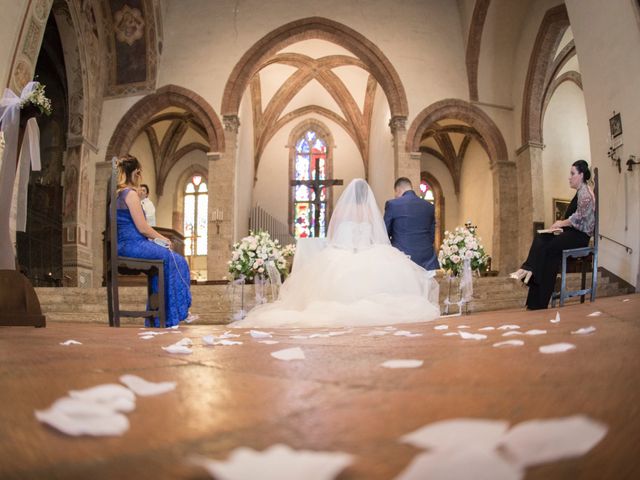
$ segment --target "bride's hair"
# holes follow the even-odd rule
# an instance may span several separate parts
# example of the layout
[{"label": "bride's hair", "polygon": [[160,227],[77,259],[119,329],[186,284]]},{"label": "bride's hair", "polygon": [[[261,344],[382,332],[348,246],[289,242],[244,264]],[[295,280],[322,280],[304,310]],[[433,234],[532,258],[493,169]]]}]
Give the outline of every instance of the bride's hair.
[{"label": "bride's hair", "polygon": [[355,195],[356,203],[361,205],[367,201],[369,188],[368,184],[363,180],[357,180],[354,185],[355,189]]}]

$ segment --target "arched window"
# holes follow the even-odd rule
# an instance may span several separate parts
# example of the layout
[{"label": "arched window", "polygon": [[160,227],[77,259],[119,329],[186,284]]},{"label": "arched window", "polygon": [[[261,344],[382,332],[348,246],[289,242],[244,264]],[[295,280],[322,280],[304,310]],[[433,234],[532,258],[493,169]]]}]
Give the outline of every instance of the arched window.
[{"label": "arched window", "polygon": [[421,198],[422,198],[432,204],[435,205],[435,197],[433,189],[425,179],[422,179],[420,184]]},{"label": "arched window", "polygon": [[207,255],[207,225],[208,191],[206,183],[201,175],[196,174],[189,179],[184,192],[184,217],[183,230],[185,238],[185,256],[203,255]]},{"label": "arched window", "polygon": [[328,215],[327,204],[329,196],[329,188],[322,182],[328,179],[327,153],[327,143],[314,129],[308,129],[295,141],[294,163],[292,187],[293,206],[292,219],[293,234],[295,238],[326,237],[326,226]]}]

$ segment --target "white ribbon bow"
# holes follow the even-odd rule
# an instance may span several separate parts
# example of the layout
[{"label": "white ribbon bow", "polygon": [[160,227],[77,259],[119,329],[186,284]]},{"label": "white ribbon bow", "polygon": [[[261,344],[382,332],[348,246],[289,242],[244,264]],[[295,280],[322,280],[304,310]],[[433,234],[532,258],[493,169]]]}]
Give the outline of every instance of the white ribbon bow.
[{"label": "white ribbon bow", "polygon": [[[5,143],[0,170],[0,192],[12,192],[17,171],[19,177],[17,207],[18,205],[17,222],[17,231],[24,231],[26,227],[26,213],[29,172],[29,166],[35,171],[41,170],[39,142],[39,129],[35,117],[28,120],[22,145],[18,148],[18,142],[21,108],[21,104],[30,96],[37,86],[39,82],[30,82],[24,87],[19,98],[12,90],[6,88],[0,102],[0,128],[4,133]],[[21,161],[17,163],[18,156]],[[24,148],[28,144],[29,148]]]}]

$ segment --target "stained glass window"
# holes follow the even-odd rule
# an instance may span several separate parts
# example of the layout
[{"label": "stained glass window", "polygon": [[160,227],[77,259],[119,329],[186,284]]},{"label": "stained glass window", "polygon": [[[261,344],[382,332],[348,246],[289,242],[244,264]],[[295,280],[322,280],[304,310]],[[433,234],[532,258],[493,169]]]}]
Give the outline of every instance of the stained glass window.
[{"label": "stained glass window", "polygon": [[207,228],[208,192],[207,185],[202,176],[198,175],[193,175],[185,187],[184,208],[184,219],[183,228],[185,239],[185,256],[203,255],[207,255]]},{"label": "stained glass window", "polygon": [[319,184],[312,184],[313,181],[327,180],[327,146],[326,141],[318,136],[317,132],[308,129],[296,142],[295,151],[294,178],[296,185],[292,186],[293,204],[293,233],[296,238],[319,237],[326,237],[327,187]]},{"label": "stained glass window", "polygon": [[426,180],[422,180],[420,184],[421,197],[432,204],[435,204],[435,199],[434,192],[432,188],[428,183]]}]

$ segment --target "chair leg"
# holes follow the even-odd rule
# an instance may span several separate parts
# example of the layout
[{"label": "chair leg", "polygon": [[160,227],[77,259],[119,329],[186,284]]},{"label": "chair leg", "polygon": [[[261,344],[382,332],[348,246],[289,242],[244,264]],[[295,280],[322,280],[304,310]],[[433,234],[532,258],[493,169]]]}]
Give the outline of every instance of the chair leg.
[{"label": "chair leg", "polygon": [[[587,265],[585,256],[581,260],[581,290],[584,290],[586,286],[586,269]],[[584,294],[580,296],[580,302],[581,304],[585,302],[585,294]]]},{"label": "chair leg", "polygon": [[108,309],[108,318],[110,327],[114,327],[114,310],[113,305],[112,282],[111,273],[108,269],[105,276],[106,277],[106,281]]},{"label": "chair leg", "polygon": [[597,267],[598,259],[597,252],[596,250],[593,254],[592,260],[593,264],[592,277],[591,293],[590,298],[590,302],[591,302],[595,301],[597,289]]},{"label": "chair leg", "polygon": [[566,274],[567,262],[567,258],[563,253],[562,262],[561,281],[560,300],[559,304],[561,308],[562,307],[564,306],[565,297],[566,293]]},{"label": "chair leg", "polygon": [[158,270],[158,307],[159,319],[161,327],[164,328],[166,327],[166,311],[165,288],[164,265],[161,265]]},{"label": "chair leg", "polygon": [[120,327],[120,307],[119,302],[118,279],[118,271],[113,272],[112,270],[111,275],[112,294],[113,304],[113,322],[115,327]]}]

